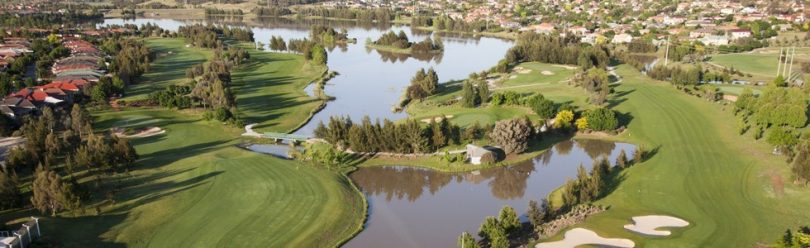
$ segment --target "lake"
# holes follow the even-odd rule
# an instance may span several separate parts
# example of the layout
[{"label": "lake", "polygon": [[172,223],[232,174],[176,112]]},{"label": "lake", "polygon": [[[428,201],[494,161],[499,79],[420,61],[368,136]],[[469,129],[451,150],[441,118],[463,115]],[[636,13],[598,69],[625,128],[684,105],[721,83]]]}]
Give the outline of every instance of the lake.
[{"label": "lake", "polygon": [[519,214],[525,214],[530,200],[539,201],[555,189],[564,184],[566,180],[575,178],[578,167],[582,163],[589,172],[594,159],[606,157],[613,163],[623,149],[631,158],[636,146],[629,144],[595,140],[567,140],[559,143],[535,158],[509,167],[501,167],[466,173],[447,173],[418,168],[397,166],[360,168],[349,176],[368,197],[370,216],[365,229],[344,246],[349,247],[455,247],[457,236],[466,231],[476,236],[479,227],[486,216],[497,216],[499,210],[505,205],[513,206]]},{"label": "lake", "polygon": [[[497,38],[477,37],[461,37],[457,35],[441,35],[445,48],[444,53],[437,57],[427,58],[415,58],[405,55],[399,55],[367,49],[365,45],[366,39],[375,40],[389,30],[406,32],[412,41],[421,41],[431,34],[400,26],[366,27],[337,23],[335,29],[346,28],[350,38],[356,38],[358,42],[341,47],[336,47],[328,51],[328,66],[330,70],[336,71],[340,74],[328,82],[325,88],[325,94],[336,97],[307,124],[295,133],[309,136],[320,121],[328,122],[330,116],[348,116],[359,122],[365,116],[369,116],[372,120],[388,118],[393,120],[407,117],[406,113],[394,113],[391,108],[399,101],[401,95],[418,69],[435,68],[441,82],[466,78],[470,73],[483,71],[490,68],[503,58],[507,50],[513,45],[512,41]],[[282,36],[286,42],[290,39],[300,39],[308,37],[309,27],[306,23],[292,23],[282,20],[278,22],[261,22],[251,27],[256,41],[268,44],[271,36]],[[118,19],[106,19],[100,26],[115,24],[121,25],[126,23],[140,25],[147,23],[153,23],[165,29],[175,31],[182,25],[197,23],[206,23],[211,21],[195,20],[143,19],[128,20]],[[227,22],[231,25],[239,25],[233,23]]]}]

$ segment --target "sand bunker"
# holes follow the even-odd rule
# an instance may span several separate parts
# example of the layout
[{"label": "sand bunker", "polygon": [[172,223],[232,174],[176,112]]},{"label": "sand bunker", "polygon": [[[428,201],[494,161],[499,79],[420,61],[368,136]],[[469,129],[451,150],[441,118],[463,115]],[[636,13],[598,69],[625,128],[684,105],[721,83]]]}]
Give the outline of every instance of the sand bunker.
[{"label": "sand bunker", "polygon": [[137,133],[130,135],[125,134],[123,130],[119,129],[118,130],[114,130],[114,134],[118,137],[131,138],[140,138],[149,137],[162,134],[166,131],[158,127],[152,127],[150,128],[142,129],[137,132]]},{"label": "sand bunker", "polygon": [[554,75],[554,73],[550,71],[545,70],[540,73],[543,75],[548,75],[546,76],[550,75]]},{"label": "sand bunker", "polygon": [[616,238],[604,238],[590,230],[582,228],[576,228],[566,232],[563,240],[559,241],[540,243],[535,246],[535,248],[567,248],[576,247],[582,245],[590,245],[614,247],[622,247],[631,248],[635,246],[635,244],[632,240]]},{"label": "sand bunker", "polygon": [[453,115],[447,115],[443,116],[439,116],[431,118],[427,118],[421,119],[422,122],[429,123],[431,122],[431,119],[436,122],[440,122],[441,121],[445,118],[449,119],[453,117]]},{"label": "sand bunker", "polygon": [[532,71],[531,69],[527,69],[523,67],[518,66],[518,67],[513,68],[513,71],[518,73],[521,74],[527,74],[531,72]]},{"label": "sand bunker", "polygon": [[662,227],[685,227],[689,225],[689,222],[675,217],[659,215],[649,215],[647,216],[637,216],[632,218],[634,224],[629,224],[624,226],[625,229],[638,233],[646,235],[657,236],[667,236],[671,234],[671,232],[666,230],[655,230]]},{"label": "sand bunker", "polygon": [[514,79],[518,77],[515,75],[513,75],[508,78],[510,79]]}]

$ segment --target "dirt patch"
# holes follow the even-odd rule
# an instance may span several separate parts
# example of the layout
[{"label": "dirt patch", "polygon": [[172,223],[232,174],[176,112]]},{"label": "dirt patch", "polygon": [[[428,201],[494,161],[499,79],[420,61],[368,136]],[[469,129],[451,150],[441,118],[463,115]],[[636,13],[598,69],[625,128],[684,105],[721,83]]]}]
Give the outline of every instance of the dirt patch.
[{"label": "dirt patch", "polygon": [[139,129],[132,132],[127,132],[127,130],[120,128],[113,128],[113,134],[118,137],[129,138],[141,138],[154,136],[164,134],[166,131],[159,127],[148,127],[146,128]]},{"label": "dirt patch", "polygon": [[550,76],[550,75],[554,75],[556,74],[550,71],[544,70],[540,73],[543,75]]},{"label": "dirt patch", "polygon": [[774,193],[777,197],[780,197],[784,195],[784,182],[781,176],[777,173],[772,173],[770,177],[771,185],[772,189]]}]

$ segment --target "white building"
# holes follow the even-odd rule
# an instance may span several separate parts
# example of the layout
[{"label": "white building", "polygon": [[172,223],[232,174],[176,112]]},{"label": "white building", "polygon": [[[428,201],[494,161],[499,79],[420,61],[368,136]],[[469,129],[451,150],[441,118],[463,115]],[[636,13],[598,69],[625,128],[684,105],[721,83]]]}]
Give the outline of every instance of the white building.
[{"label": "white building", "polygon": [[612,42],[613,43],[617,44],[622,43],[629,43],[631,42],[633,38],[631,35],[624,33],[620,34],[618,34],[613,37]]}]

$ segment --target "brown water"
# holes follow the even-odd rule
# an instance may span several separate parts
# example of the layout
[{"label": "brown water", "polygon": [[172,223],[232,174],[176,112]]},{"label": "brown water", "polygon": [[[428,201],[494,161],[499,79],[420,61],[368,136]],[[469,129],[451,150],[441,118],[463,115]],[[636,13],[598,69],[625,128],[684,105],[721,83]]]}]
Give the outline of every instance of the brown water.
[{"label": "brown water", "polygon": [[575,178],[578,165],[583,163],[589,171],[594,159],[606,156],[613,162],[622,149],[631,157],[635,147],[630,144],[590,140],[566,141],[556,144],[553,148],[533,159],[517,165],[464,173],[444,173],[431,170],[399,166],[362,168],[349,175],[366,195],[369,202],[370,217],[366,224],[366,229],[344,246],[349,247],[454,247],[458,236],[465,231],[476,234],[480,224],[486,216],[495,216],[503,205],[511,205],[521,214],[525,215],[529,200],[540,200],[564,183],[567,178]]}]

